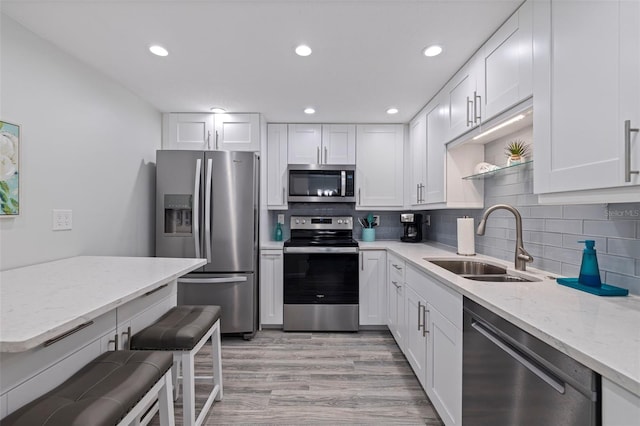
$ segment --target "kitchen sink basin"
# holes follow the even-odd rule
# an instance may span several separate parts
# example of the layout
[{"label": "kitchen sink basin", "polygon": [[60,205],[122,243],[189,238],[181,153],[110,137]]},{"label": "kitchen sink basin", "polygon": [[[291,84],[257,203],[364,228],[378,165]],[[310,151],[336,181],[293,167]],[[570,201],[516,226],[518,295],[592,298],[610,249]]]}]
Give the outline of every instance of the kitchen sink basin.
[{"label": "kitchen sink basin", "polygon": [[538,279],[518,276],[508,274],[506,269],[502,267],[472,260],[460,260],[456,259],[448,260],[432,260],[428,258],[423,259],[460,276],[463,278],[476,281],[493,282],[532,282],[541,281]]},{"label": "kitchen sink basin", "polygon": [[506,274],[506,269],[501,267],[477,261],[467,260],[431,260],[428,258],[423,258],[426,260],[449,271],[458,275],[484,275],[491,274],[489,275]]}]

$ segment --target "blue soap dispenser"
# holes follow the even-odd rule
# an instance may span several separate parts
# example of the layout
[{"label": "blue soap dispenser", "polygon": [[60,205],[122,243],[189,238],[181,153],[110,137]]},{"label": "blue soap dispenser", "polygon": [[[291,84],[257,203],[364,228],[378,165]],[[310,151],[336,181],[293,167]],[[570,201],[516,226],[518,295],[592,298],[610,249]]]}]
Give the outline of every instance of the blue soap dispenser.
[{"label": "blue soap dispenser", "polygon": [[283,234],[282,227],[280,222],[278,222],[276,223],[275,234],[275,241],[282,241],[283,239]]},{"label": "blue soap dispenser", "polygon": [[577,241],[580,243],[585,243],[578,282],[581,284],[592,287],[601,287],[602,283],[600,277],[598,263],[596,253],[594,240]]}]

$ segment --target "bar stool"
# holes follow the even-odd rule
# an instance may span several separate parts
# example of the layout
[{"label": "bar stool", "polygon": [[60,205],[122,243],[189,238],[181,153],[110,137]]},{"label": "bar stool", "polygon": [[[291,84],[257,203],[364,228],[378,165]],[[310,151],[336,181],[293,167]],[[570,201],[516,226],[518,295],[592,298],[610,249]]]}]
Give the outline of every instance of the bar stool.
[{"label": "bar stool", "polygon": [[[138,350],[157,350],[173,352],[173,362],[172,373],[175,384],[174,400],[179,398],[178,380],[182,369],[183,425],[201,425],[214,400],[219,401],[223,396],[220,332],[220,320],[221,310],[220,306],[196,305],[180,305],[172,308],[157,321],[153,324],[131,337],[131,349]],[[194,364],[195,355],[210,338],[212,347],[212,376],[195,377]],[[197,418],[195,411],[195,379],[204,379],[213,381],[213,388]]]}]

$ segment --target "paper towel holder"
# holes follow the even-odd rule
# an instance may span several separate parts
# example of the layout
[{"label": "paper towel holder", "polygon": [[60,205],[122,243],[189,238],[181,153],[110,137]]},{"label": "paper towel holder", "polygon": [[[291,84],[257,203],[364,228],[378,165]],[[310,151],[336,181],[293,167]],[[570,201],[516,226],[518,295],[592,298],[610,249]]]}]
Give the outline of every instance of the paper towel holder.
[{"label": "paper towel holder", "polygon": [[[473,221],[473,218],[465,215],[457,220],[457,243],[457,254],[461,256],[475,256],[475,229]],[[466,229],[461,229],[461,223],[460,219],[470,219],[470,223],[466,225]],[[466,230],[466,235],[463,234]]]}]

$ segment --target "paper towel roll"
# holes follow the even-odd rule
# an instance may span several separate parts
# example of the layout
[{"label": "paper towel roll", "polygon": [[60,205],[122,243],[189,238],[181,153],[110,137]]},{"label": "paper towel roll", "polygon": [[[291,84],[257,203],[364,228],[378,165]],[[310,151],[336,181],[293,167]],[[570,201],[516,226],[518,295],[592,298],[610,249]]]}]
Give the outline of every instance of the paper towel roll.
[{"label": "paper towel roll", "polygon": [[475,234],[474,219],[469,217],[457,218],[457,253],[461,255],[475,255]]}]

